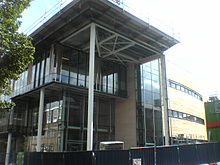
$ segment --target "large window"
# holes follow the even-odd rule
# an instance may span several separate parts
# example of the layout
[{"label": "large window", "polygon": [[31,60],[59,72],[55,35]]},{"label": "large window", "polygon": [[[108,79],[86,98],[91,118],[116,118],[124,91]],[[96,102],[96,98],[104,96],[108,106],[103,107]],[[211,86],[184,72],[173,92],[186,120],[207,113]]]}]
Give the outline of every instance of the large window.
[{"label": "large window", "polygon": [[79,127],[77,128],[79,128],[81,124],[83,119],[82,118],[82,100],[78,100],[80,99],[76,97],[70,97],[69,100],[70,98],[69,103],[69,126]]},{"label": "large window", "polygon": [[[81,87],[85,87],[88,88],[89,76],[89,57],[88,53],[87,53],[77,50],[72,49],[67,47],[59,46],[60,51],[57,51],[57,56],[61,56],[62,61],[60,65],[61,65],[61,82]],[[126,97],[126,72],[127,68],[116,62],[110,61],[97,57],[96,56],[95,63],[96,63],[95,67],[94,86],[95,90],[115,95],[122,96]]]},{"label": "large window", "polygon": [[57,100],[59,101],[54,101],[50,102],[45,105],[46,124],[55,123],[59,120],[57,119],[61,119],[62,104],[62,100]]},{"label": "large window", "polygon": [[195,122],[201,124],[205,125],[204,124],[204,119],[197,117],[193,115],[188,114],[181,112],[173,110],[169,110],[169,117],[178,118],[178,119],[187,120],[193,122]]},{"label": "large window", "polygon": [[[67,118],[68,118],[67,129],[67,138],[66,140],[67,146],[66,150],[70,151],[86,149],[87,131],[87,124],[88,112],[87,108],[88,108],[87,98],[79,95],[75,95],[75,94],[70,92],[67,94],[65,106]],[[96,99],[94,103],[94,149],[97,149],[100,141],[113,140],[114,140],[114,112],[113,105],[114,103],[110,100],[108,100]]]},{"label": "large window", "polygon": [[150,62],[140,65],[140,67],[137,74],[138,74],[138,82],[140,86],[138,94],[139,98],[138,102],[140,102],[140,106],[138,110],[138,120],[144,122],[138,122],[138,127],[139,141],[138,143],[143,146],[144,145],[155,145],[153,144],[159,145],[163,144],[162,125],[162,117],[161,104],[160,83],[160,77],[159,60],[157,59]]},{"label": "large window", "polygon": [[158,60],[154,60],[154,61],[149,62],[141,65],[140,67],[141,75],[141,87],[143,92],[142,97],[142,102],[147,104],[157,106],[155,107],[160,107],[160,86],[159,69],[158,64],[159,66],[159,62]]}]

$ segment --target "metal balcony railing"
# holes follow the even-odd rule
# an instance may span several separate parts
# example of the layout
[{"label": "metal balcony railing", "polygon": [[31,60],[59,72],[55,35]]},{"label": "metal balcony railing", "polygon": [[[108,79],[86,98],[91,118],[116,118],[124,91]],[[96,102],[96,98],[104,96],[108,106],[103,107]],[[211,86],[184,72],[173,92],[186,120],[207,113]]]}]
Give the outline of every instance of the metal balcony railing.
[{"label": "metal balcony railing", "polygon": [[[32,90],[48,83],[55,82],[59,82],[59,83],[71,85],[82,88],[88,88],[88,80],[87,80],[85,85],[85,80],[84,79],[82,84],[80,83],[77,84],[77,80],[76,78],[63,75],[59,74],[49,74],[42,78],[44,81],[40,79],[39,78],[38,82],[40,81],[44,83],[42,83],[34,86],[34,84],[33,82],[16,90],[14,90],[11,96],[12,98],[23,94]],[[127,90],[117,89],[119,88],[113,90],[111,91],[106,90],[101,84],[96,84],[95,82],[94,89],[95,91],[117,96],[122,97],[127,97]],[[78,81],[80,81],[79,79]]]},{"label": "metal balcony railing", "polygon": [[[138,17],[149,24],[159,29],[165,33],[176,39],[180,39],[180,37],[179,33],[175,32],[174,28],[169,25],[165,25],[161,20],[154,18],[147,13],[140,12],[139,10],[132,7],[133,5],[127,1],[125,0],[106,0],[116,5],[126,11]],[[44,13],[36,20],[34,20],[30,26],[23,29],[26,29],[20,32],[23,32],[25,34],[29,35],[37,29],[47,21],[53,16],[57,13],[59,12],[66,6],[74,0],[59,0],[59,2],[57,3]],[[37,13],[38,15],[41,13]]]}]

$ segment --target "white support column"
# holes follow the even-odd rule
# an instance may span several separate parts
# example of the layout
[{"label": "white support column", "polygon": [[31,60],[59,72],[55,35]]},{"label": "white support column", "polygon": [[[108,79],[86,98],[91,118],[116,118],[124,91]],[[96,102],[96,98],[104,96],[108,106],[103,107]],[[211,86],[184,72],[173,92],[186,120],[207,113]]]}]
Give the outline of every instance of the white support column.
[{"label": "white support column", "polygon": [[45,88],[41,88],[40,93],[40,101],[39,106],[38,121],[38,127],[37,142],[37,152],[40,152],[41,150],[41,142],[42,134],[43,118],[44,104]]},{"label": "white support column", "polygon": [[160,66],[161,70],[161,91],[162,103],[163,117],[162,115],[163,121],[163,134],[165,138],[165,145],[169,145],[169,128],[168,111],[168,99],[167,88],[167,84],[166,71],[165,56],[163,55],[162,54],[160,60],[161,68]]},{"label": "white support column", "polygon": [[89,63],[89,81],[88,98],[88,111],[87,134],[87,151],[89,151],[93,149],[93,112],[94,94],[94,73],[95,53],[95,39],[96,33],[95,24],[92,23],[90,29],[90,46]]},{"label": "white support column", "polygon": [[5,165],[8,165],[9,163],[10,153],[11,147],[12,133],[8,133],[8,137],[7,148],[5,160]]},{"label": "white support column", "polygon": [[[6,165],[10,164],[9,163],[10,156],[11,150],[12,135],[11,131],[10,133],[9,131],[8,136],[7,147],[6,151],[5,164]],[[14,110],[11,110],[10,113],[9,122],[9,126],[12,126],[13,122],[13,118]]]}]

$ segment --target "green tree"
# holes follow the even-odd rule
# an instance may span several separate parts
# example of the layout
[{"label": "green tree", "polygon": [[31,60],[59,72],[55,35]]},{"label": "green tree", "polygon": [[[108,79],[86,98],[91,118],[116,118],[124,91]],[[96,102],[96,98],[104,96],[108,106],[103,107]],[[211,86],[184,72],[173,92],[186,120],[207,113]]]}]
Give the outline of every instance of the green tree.
[{"label": "green tree", "polygon": [[[28,7],[30,3],[30,0],[0,0],[0,95],[9,95],[11,90],[10,83],[12,79],[18,79],[20,74],[27,68],[29,64],[33,59],[33,54],[35,51],[34,47],[33,47],[31,38],[23,34],[17,32],[19,27],[21,23],[19,20],[24,9]],[[8,109],[12,108],[15,104],[2,100],[0,103],[0,109]]]}]

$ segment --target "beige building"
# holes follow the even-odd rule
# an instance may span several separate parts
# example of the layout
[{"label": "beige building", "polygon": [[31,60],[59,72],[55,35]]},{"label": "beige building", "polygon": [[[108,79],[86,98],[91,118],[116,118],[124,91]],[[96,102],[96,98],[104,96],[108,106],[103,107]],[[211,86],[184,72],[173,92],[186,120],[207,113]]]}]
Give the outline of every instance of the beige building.
[{"label": "beige building", "polygon": [[207,135],[205,115],[204,103],[202,95],[197,92],[198,91],[194,85],[189,81],[183,79],[179,79],[175,77],[175,79],[173,78],[168,80],[168,94],[169,102],[168,100],[169,108],[169,112],[168,110],[169,115],[170,135],[172,144],[189,143],[195,143],[202,142],[207,140]]}]

